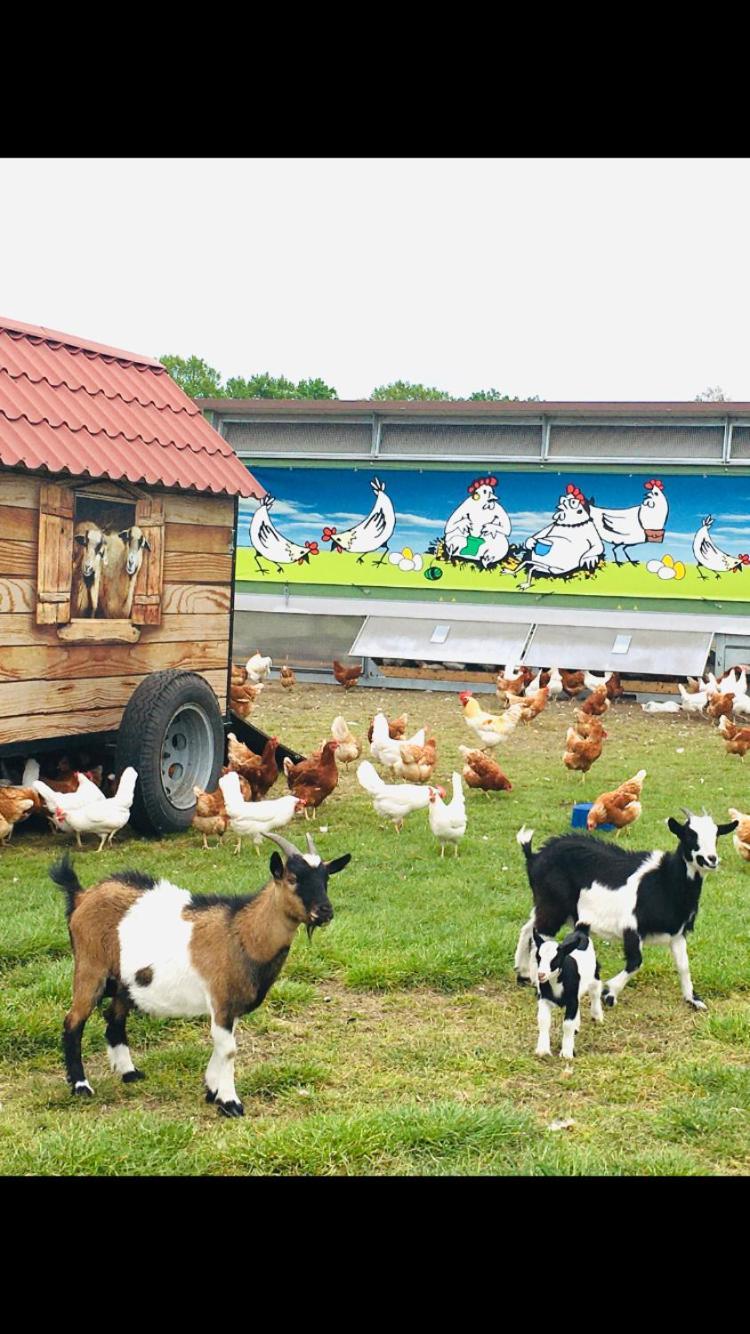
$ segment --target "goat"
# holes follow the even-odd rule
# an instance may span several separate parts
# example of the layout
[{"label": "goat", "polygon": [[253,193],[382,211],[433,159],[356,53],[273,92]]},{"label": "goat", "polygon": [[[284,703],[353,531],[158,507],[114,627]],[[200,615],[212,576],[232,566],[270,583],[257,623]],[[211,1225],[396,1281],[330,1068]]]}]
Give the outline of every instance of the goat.
[{"label": "goat", "polygon": [[205,1074],[206,1100],[229,1118],[245,1114],[234,1087],[235,1025],[238,1017],[259,1007],[282,969],[298,927],[305,923],[308,934],[334,917],[327,891],[329,877],[345,868],[352,854],[324,863],[308,833],[306,854],[278,834],[268,834],[286,856],[286,864],[275,850],[270,857],[271,878],[258,893],[246,895],[195,895],[165,880],[131,870],[112,875],[84,890],[67,855],[50,869],[50,878],[63,890],[75,966],[72,1004],[63,1024],[63,1049],[68,1081],[74,1095],[94,1096],[82,1064],[81,1043],[85,1023],[104,994],[113,998],[105,1017],[107,1050],[111,1069],[127,1084],[145,1076],[134,1066],[127,1043],[126,1018],[133,1008],[162,1017],[210,1015],[213,1052]]},{"label": "goat", "polygon": [[592,835],[566,835],[550,838],[536,854],[531,850],[532,831],[523,827],[515,837],[523,850],[535,905],[531,917],[521,930],[514,961],[519,982],[537,979],[531,974],[533,930],[553,938],[566,922],[585,924],[604,939],[622,939],[626,967],[604,985],[604,1002],[612,1007],[629,979],[641,967],[643,943],[669,945],[678,971],[684,1000],[697,1010],[708,1008],[692,987],[685,934],[694,928],[705,872],[717,868],[716,839],[735,830],[738,821],[717,825],[705,811],[701,817],[687,811],[685,825],[670,816],[667,826],[678,839],[677,851],[633,852],[602,842]]},{"label": "goat", "polygon": [[553,1006],[564,1007],[563,1032],[561,1055],[564,1059],[573,1059],[575,1035],[580,1029],[580,1000],[586,992],[590,997],[592,1018],[599,1023],[604,1022],[601,1001],[602,987],[597,959],[589,937],[589,928],[581,923],[560,943],[547,939],[534,929],[533,936],[537,965],[538,1016],[538,1038],[536,1054],[540,1056],[551,1055],[550,1042],[550,1029]]},{"label": "goat", "polygon": [[145,551],[152,548],[139,526],[133,526],[116,534],[110,532],[106,537],[106,548],[103,561],[101,598],[106,618],[130,618],[137,575],[141,567]]},{"label": "goat", "polygon": [[96,616],[100,595],[100,585],[106,542],[105,536],[96,526],[86,521],[77,524],[74,530],[73,572],[71,588],[71,613],[74,618],[83,618]]}]

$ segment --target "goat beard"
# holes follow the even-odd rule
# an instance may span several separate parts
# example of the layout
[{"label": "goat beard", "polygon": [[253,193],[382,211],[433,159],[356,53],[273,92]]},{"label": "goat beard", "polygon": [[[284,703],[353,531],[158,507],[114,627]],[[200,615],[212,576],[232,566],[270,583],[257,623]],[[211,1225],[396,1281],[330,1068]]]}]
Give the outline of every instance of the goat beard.
[{"label": "goat beard", "polygon": [[95,572],[89,573],[83,573],[83,580],[87,588],[90,588],[93,584],[95,577]]}]

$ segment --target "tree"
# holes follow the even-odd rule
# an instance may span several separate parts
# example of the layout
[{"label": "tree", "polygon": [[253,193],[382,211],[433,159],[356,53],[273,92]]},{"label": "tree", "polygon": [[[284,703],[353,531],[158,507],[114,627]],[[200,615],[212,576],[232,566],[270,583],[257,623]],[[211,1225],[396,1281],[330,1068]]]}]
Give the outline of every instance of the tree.
[{"label": "tree", "polygon": [[166,355],[161,357],[161,361],[170,375],[183,390],[191,397],[219,398],[225,396],[225,391],[222,387],[220,373],[210,366],[202,359],[194,355],[186,359],[175,355]]},{"label": "tree", "polygon": [[491,389],[475,391],[469,395],[469,401],[499,401],[522,402],[536,402],[541,401],[538,396],[528,396],[522,400],[519,396],[504,394],[495,388],[489,388]]},{"label": "tree", "polygon": [[294,399],[298,397],[294,383],[283,375],[277,377],[271,376],[269,372],[256,373],[251,378],[233,377],[228,380],[226,386],[226,396],[232,398]]},{"label": "tree", "polygon": [[727,402],[731,401],[728,395],[727,396],[719,385],[713,387],[709,387],[704,391],[696,396],[694,401],[699,402]]},{"label": "tree", "polygon": [[370,398],[375,401],[404,400],[451,400],[452,396],[447,392],[436,388],[399,380],[373,389]]},{"label": "tree", "polygon": [[328,385],[320,378],[299,381],[296,388],[296,396],[301,399],[338,399],[338,395],[336,389]]}]

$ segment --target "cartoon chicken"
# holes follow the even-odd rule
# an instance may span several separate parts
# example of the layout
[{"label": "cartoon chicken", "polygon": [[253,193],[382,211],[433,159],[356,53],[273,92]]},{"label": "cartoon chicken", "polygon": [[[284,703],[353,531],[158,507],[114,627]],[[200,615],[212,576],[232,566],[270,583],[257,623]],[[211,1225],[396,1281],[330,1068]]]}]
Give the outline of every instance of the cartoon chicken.
[{"label": "cartoon chicken", "polygon": [[446,523],[444,533],[445,548],[449,557],[475,561],[485,568],[495,565],[504,559],[509,549],[508,539],[511,529],[511,522],[506,512],[495,494],[498,479],[494,476],[475,478],[468,487],[468,499],[455,509]]},{"label": "cartoon chicken", "polygon": [[721,574],[727,572],[741,572],[750,562],[747,552],[734,557],[724,552],[716,546],[711,537],[709,531],[714,522],[714,517],[709,515],[703,519],[703,523],[696,533],[693,542],[693,550],[699,575],[703,580],[707,577],[702,573],[703,567],[713,572],[716,578],[720,578]]},{"label": "cartoon chicken", "polygon": [[317,542],[306,542],[301,546],[285,537],[277,530],[270,517],[270,512],[275,502],[273,495],[266,494],[252,517],[250,528],[250,540],[254,549],[256,566],[262,575],[267,573],[258,560],[261,555],[276,564],[277,573],[283,573],[283,566],[296,563],[300,564],[309,563],[310,556],[319,554]]},{"label": "cartoon chicken", "polygon": [[596,506],[592,498],[590,505],[590,513],[600,537],[612,545],[612,553],[617,565],[622,563],[617,554],[618,547],[632,565],[640,564],[630,557],[627,548],[634,545],[663,542],[669,508],[662,481],[653,478],[644,484],[645,496],[639,505],[621,509],[609,509]]},{"label": "cartoon chicken", "polygon": [[322,541],[331,541],[331,551],[358,553],[357,564],[362,564],[364,555],[383,549],[383,554],[380,560],[374,563],[381,565],[388,554],[388,545],[395,529],[396,517],[393,505],[385,490],[385,483],[374,477],[370,484],[375,494],[375,502],[369,515],[354,527],[339,533],[336,527],[326,526],[322,534]]},{"label": "cartoon chicken", "polygon": [[525,541],[526,554],[518,568],[528,570],[528,582],[520,588],[529,587],[534,575],[561,576],[573,573],[578,570],[594,570],[603,555],[604,547],[590,512],[590,503],[575,484],[568,484],[565,494],[561,496],[552,518],[552,523]]}]

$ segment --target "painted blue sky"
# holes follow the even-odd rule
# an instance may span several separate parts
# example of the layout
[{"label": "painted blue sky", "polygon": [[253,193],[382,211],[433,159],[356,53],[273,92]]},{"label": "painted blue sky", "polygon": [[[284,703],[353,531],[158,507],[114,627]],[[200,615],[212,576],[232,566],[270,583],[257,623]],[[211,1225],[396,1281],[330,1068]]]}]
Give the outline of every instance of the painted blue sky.
[{"label": "painted blue sky", "polygon": [[[278,530],[298,542],[321,539],[323,527],[330,524],[342,530],[362,520],[370,511],[374,497],[368,481],[379,474],[395,507],[398,523],[389,549],[396,550],[406,546],[423,553],[432,539],[441,536],[446,519],[466,497],[470,482],[483,474],[478,470],[425,470],[277,468],[262,466],[251,468],[254,475],[277,500],[272,513]],[[676,561],[693,562],[692,541],[705,516],[711,514],[716,518],[710,534],[717,546],[731,554],[750,551],[750,481],[744,477],[661,476],[670,507],[665,540],[661,545],[646,544],[631,549],[632,557],[644,560],[670,553]],[[569,482],[574,482],[601,507],[614,508],[641,504],[644,480],[660,476],[658,469],[630,474],[577,472],[503,472],[501,467],[488,465],[486,472],[498,478],[495,492],[512,521],[511,542],[521,541],[548,524],[559,497]],[[240,503],[238,544],[249,547],[248,527],[255,503]]]}]

